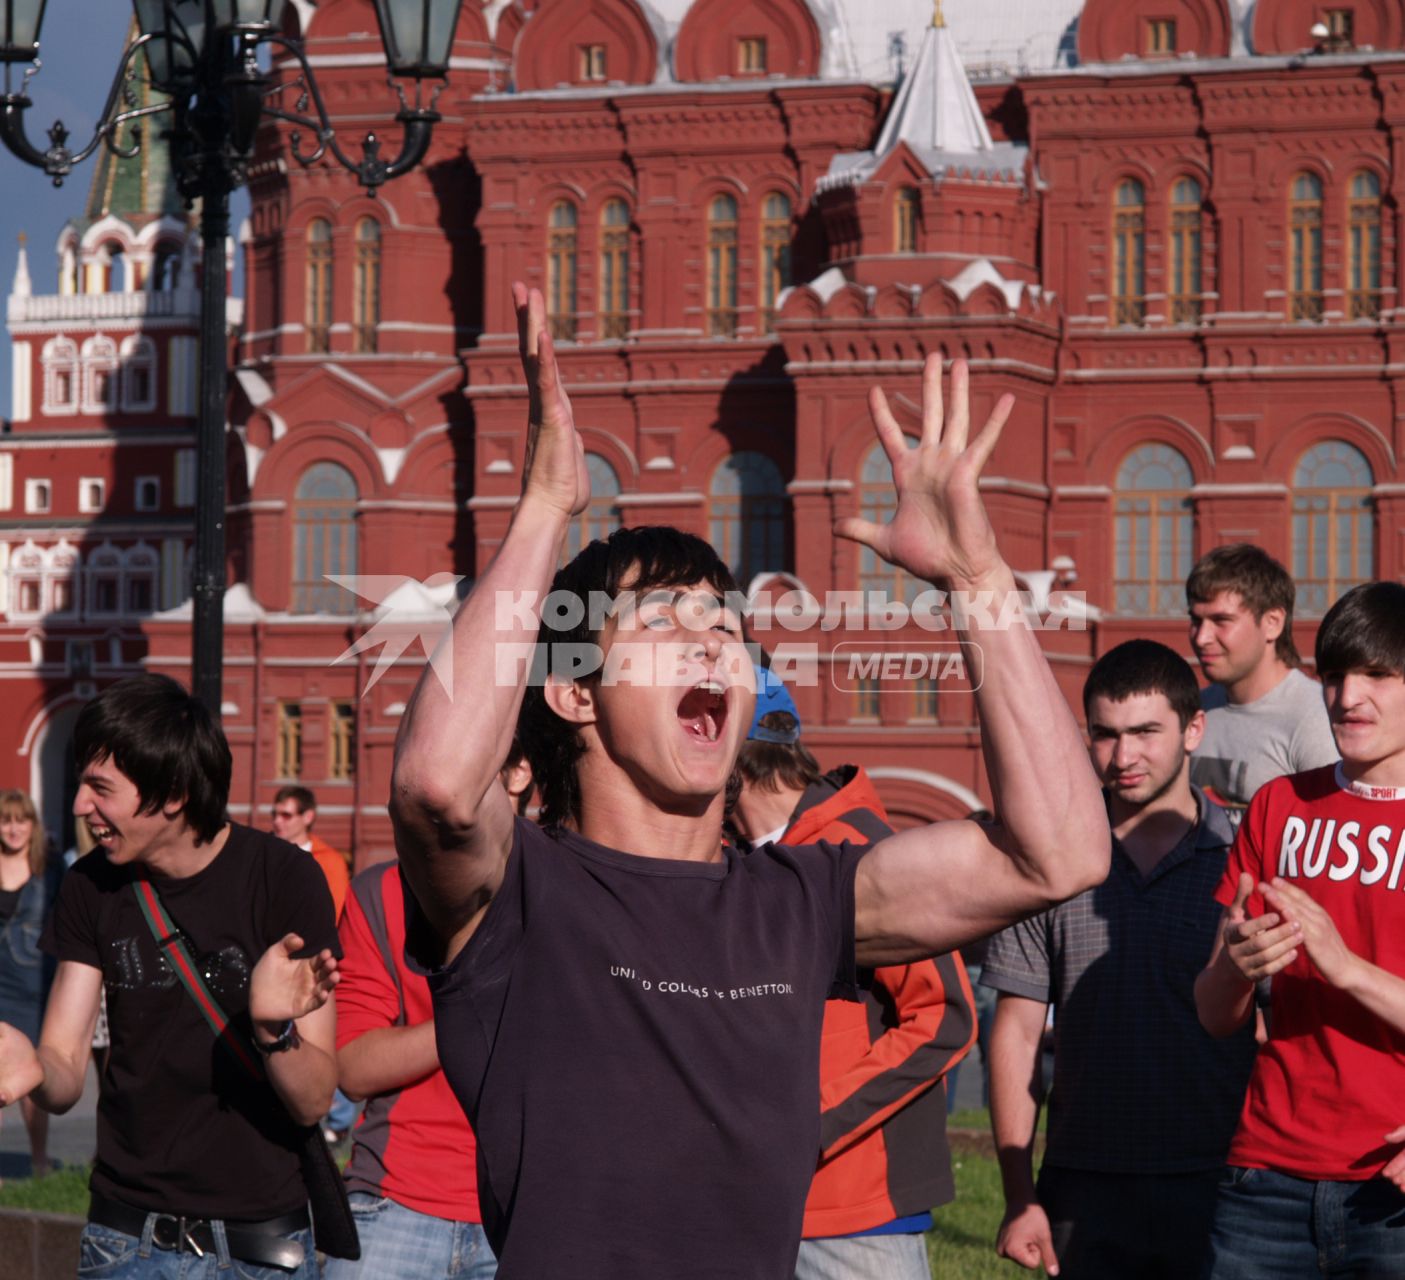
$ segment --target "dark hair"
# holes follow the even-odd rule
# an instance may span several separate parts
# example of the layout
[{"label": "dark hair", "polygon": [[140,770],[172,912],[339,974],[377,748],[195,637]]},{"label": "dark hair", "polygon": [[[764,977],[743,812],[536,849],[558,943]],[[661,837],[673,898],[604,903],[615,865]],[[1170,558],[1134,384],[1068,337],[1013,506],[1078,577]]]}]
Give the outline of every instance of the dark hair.
[{"label": "dark hair", "polygon": [[[709,544],[696,536],[664,525],[618,529],[605,540],[593,541],[555,575],[551,590],[571,593],[585,605],[595,592],[614,600],[624,590],[640,592],[705,582],[723,594],[738,591],[733,575]],[[541,795],[540,820],[546,826],[560,825],[579,816],[580,797],[575,769],[585,749],[577,728],[564,722],[547,705],[542,684],[529,680],[519,716],[518,733]],[[548,627],[544,622],[538,632],[538,645],[598,643],[599,631],[592,628],[589,608],[573,627]],[[599,672],[585,679],[599,680]]]},{"label": "dark hair", "polygon": [[1163,644],[1145,639],[1133,639],[1114,647],[1097,660],[1086,679],[1083,692],[1084,718],[1089,718],[1093,699],[1100,696],[1118,703],[1138,694],[1159,693],[1164,695],[1177,715],[1181,730],[1185,729],[1200,708],[1200,690],[1194,671],[1185,659]]},{"label": "dark hair", "polygon": [[1293,613],[1296,593],[1292,577],[1284,567],[1260,548],[1248,543],[1234,543],[1215,548],[1200,559],[1191,571],[1185,586],[1187,604],[1208,603],[1222,593],[1235,593],[1258,622],[1270,609],[1284,610],[1284,624],[1275,646],[1277,658],[1292,668],[1301,667],[1302,661],[1292,638]]},{"label": "dark hair", "polygon": [[[821,780],[823,772],[813,755],[799,742],[786,744],[749,739],[743,744],[735,769],[743,781],[766,791],[801,790]],[[763,727],[785,733],[795,732],[796,718],[786,711],[773,711],[762,716],[759,723]]]},{"label": "dark hair", "polygon": [[170,677],[149,673],[126,678],[108,687],[81,710],[74,731],[75,760],[79,776],[94,762],[107,759],[133,783],[141,800],[140,813],[155,814],[168,804],[180,802],[185,820],[200,843],[211,841],[225,824],[232,768],[231,754],[223,732],[203,704]]},{"label": "dark hair", "polygon": [[297,806],[299,813],[304,813],[317,807],[314,793],[307,787],[294,784],[290,784],[279,788],[274,797],[275,804],[291,799]]},{"label": "dark hair", "polygon": [[1359,585],[1349,590],[1334,603],[1321,622],[1315,641],[1316,666],[1319,677],[1355,670],[1384,670],[1405,676],[1405,585],[1389,581],[1377,581]]}]

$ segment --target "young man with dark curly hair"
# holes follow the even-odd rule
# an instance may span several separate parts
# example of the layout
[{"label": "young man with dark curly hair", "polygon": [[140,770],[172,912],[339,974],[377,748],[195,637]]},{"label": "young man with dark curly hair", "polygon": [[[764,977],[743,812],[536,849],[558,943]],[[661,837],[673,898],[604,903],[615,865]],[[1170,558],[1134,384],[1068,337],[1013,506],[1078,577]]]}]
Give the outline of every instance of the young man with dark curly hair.
[{"label": "young man with dark curly hair", "polygon": [[[945,407],[940,359],[926,361],[921,441],[911,447],[878,390],[870,399],[876,430],[893,465],[899,504],[888,526],[847,518],[836,530],[952,594],[958,625],[990,610],[1009,625],[962,631],[982,722],[986,764],[1004,826],[951,822],[900,833],[873,845],[772,846],[742,857],[722,841],[728,782],[753,715],[753,678],[737,615],[725,603],[732,576],[705,542],[672,530],[621,530],[554,575],[571,525],[590,499],[583,449],[556,367],[541,294],[514,287],[531,408],[524,492],[502,545],[453,622],[451,688],[423,678],[406,709],[397,746],[390,807],[410,899],[410,949],[435,963],[431,976],[441,1062],[478,1135],[480,1205],[503,1279],[773,1280],[792,1271],[819,1144],[819,1040],[826,996],[854,990],[858,969],[936,955],[1102,880],[1110,857],[1106,816],[1075,720],[1019,608],[1012,573],[1000,555],[976,483],[1014,403],[1002,396],[982,433],[970,440],[966,367],[958,361]],[[634,592],[632,601],[582,624],[603,665],[551,673],[525,691],[524,653],[562,638],[539,603],[553,585],[567,604]],[[496,778],[522,709],[524,742],[543,796],[544,829],[517,819]]]}]

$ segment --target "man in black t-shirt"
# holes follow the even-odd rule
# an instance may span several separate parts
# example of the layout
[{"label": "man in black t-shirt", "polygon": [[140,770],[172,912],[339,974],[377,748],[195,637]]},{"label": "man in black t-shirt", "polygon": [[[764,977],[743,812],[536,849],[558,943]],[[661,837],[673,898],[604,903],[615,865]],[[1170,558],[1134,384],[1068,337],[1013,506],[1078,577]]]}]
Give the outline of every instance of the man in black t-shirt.
[{"label": "man in black t-shirt", "polygon": [[[772,1280],[793,1273],[806,1191],[820,1150],[818,1058],[825,996],[853,988],[855,966],[901,965],[951,949],[1102,881],[1110,850],[1106,812],[1076,723],[1025,620],[976,483],[1014,403],[999,397],[984,430],[970,442],[967,368],[957,361],[945,413],[939,357],[924,366],[921,441],[911,448],[879,390],[869,406],[896,479],[898,506],[886,527],[848,517],[835,530],[948,592],[973,685],[1000,824],[952,822],[901,832],[864,849],[818,844],[800,854],[776,844],[740,858],[721,840],[728,781],[752,718],[755,684],[727,567],[702,539],[670,529],[621,529],[551,576],[591,496],[584,453],[556,367],[541,294],[514,286],[531,405],[523,495],[504,538],[406,707],[397,744],[390,804],[409,910],[407,949],[430,970],[441,1064],[479,1134],[479,1199],[503,1280]],[[496,777],[520,713],[523,742],[541,791],[544,831],[517,819]],[[556,666],[544,683],[528,682],[538,640]]]},{"label": "man in black t-shirt", "polygon": [[[167,677],[146,674],[118,682],[83,709],[74,732],[79,788],[73,806],[98,843],[66,876],[43,945],[60,963],[37,1047],[16,1029],[0,1023],[0,1106],[27,1095],[48,1111],[64,1112],[81,1096],[101,991],[106,993],[112,1051],[100,1084],[97,1155],[79,1266],[119,1278],[226,1275],[233,1258],[244,1274],[317,1277],[300,1157],[298,1126],[315,1124],[329,1105],[336,1076],[333,989],[338,979],[336,930],[330,896],[317,865],[289,844],[225,819],[232,760],[223,734],[200,702]],[[222,1044],[213,1029],[227,1022]]]}]

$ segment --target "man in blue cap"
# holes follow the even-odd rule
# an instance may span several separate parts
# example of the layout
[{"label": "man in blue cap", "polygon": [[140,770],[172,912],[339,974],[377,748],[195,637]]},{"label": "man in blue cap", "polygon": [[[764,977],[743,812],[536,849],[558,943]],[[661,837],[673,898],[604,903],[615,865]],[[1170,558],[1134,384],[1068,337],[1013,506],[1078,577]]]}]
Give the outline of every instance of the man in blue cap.
[{"label": "man in blue cap", "polygon": [[[954,1198],[951,1165],[946,1139],[944,1091],[932,1087],[969,1049],[975,1032],[970,989],[961,960],[954,953],[912,964],[879,968],[861,1003],[833,999],[826,1004],[821,1045],[821,1144],[818,1165],[806,1204],[795,1280],[817,1280],[836,1275],[882,1275],[893,1280],[930,1280],[924,1233],[932,1224],[930,1209]],[[755,847],[771,842],[799,846],[822,840],[869,845],[891,832],[879,797],[864,769],[848,764],[826,774],[800,740],[801,718],[786,685],[767,669],[756,667],[757,709],[737,765],[742,787],[731,817],[735,829]]]}]

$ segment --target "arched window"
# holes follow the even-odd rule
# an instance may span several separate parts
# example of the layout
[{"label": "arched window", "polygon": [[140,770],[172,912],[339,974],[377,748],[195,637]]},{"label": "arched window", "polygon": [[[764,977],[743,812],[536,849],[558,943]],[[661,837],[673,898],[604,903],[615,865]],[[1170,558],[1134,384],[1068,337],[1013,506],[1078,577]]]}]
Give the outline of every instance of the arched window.
[{"label": "arched window", "polygon": [[118,353],[113,341],[105,336],[96,336],[85,341],[82,350],[83,376],[83,412],[100,413],[114,410],[117,406]]},{"label": "arched window", "polygon": [[78,551],[64,540],[48,550],[44,572],[46,609],[50,615],[65,616],[76,616],[79,610],[80,569]]},{"label": "arched window", "polygon": [[155,406],[156,377],[155,372],[155,349],[150,339],[145,337],[129,337],[123,341],[121,359],[121,401],[123,409],[129,411],[151,411]]},{"label": "arched window", "polygon": [[627,336],[629,325],[629,210],[622,199],[610,199],[603,205],[600,216],[600,258],[599,295],[600,337],[604,339],[622,339]]},{"label": "arched window", "polygon": [[1200,185],[1194,178],[1182,177],[1172,187],[1169,213],[1170,247],[1169,264],[1170,270],[1169,293],[1171,322],[1178,324],[1197,324],[1202,314],[1201,250],[1202,192]]},{"label": "arched window", "polygon": [[330,333],[332,309],[333,263],[332,228],[329,220],[317,218],[309,222],[306,235],[307,255],[305,322],[308,352],[325,353],[330,351]]},{"label": "arched window", "polygon": [[897,189],[894,204],[894,251],[898,253],[916,253],[918,245],[918,227],[920,212],[920,193],[915,187],[904,186]]},{"label": "arched window", "polygon": [[1141,325],[1145,318],[1145,190],[1142,183],[1134,179],[1123,179],[1115,189],[1112,232],[1113,238],[1113,281],[1112,318],[1116,325]]},{"label": "arched window", "polygon": [[155,550],[143,542],[127,550],[125,557],[123,591],[123,604],[124,612],[135,615],[149,614],[156,607],[159,561]]},{"label": "arched window", "polygon": [[380,318],[381,258],[381,225],[372,217],[363,217],[355,224],[355,248],[353,306],[353,351],[359,353],[374,353],[377,348],[377,330]]},{"label": "arched window", "polygon": [[548,255],[547,268],[548,277],[547,306],[550,332],[554,339],[574,341],[577,333],[577,235],[578,215],[575,206],[567,201],[559,201],[550,208],[547,251]]},{"label": "arched window", "polygon": [[178,287],[182,252],[181,247],[169,241],[162,241],[157,246],[153,255],[148,286],[151,291],[160,292],[169,292]]},{"label": "arched window", "polygon": [[122,554],[109,543],[104,543],[88,555],[86,570],[87,612],[92,617],[116,616],[122,610]]},{"label": "arched window", "polygon": [[738,204],[730,195],[717,195],[710,203],[708,210],[708,249],[706,333],[710,336],[731,337],[736,335],[738,318],[737,257],[738,245]]},{"label": "arched window", "polygon": [[47,566],[46,555],[33,542],[28,540],[11,555],[8,571],[8,613],[13,618],[36,618],[45,611],[44,590],[44,571]]},{"label": "arched window", "polygon": [[[875,444],[866,455],[860,471],[859,498],[859,514],[861,518],[885,525],[891,518],[897,505],[891,465],[881,444]],[[889,564],[867,547],[861,547],[859,553],[859,588],[865,592],[883,593],[891,600],[901,599],[910,604],[928,585]]]},{"label": "arched window", "polygon": [[568,530],[564,559],[569,560],[577,554],[591,541],[605,538],[621,526],[621,515],[618,503],[621,487],[617,473],[607,459],[595,453],[585,452],[585,460],[591,488],[591,498],[585,510],[572,523]]},{"label": "arched window", "polygon": [[1297,175],[1292,182],[1289,209],[1290,247],[1289,314],[1292,320],[1320,320],[1323,314],[1322,257],[1323,218],[1322,183],[1316,175],[1304,172]]},{"label": "arched window", "polygon": [[100,248],[94,267],[95,272],[93,292],[105,293],[116,292],[125,292],[129,290],[128,261],[122,245],[115,241],[104,243]]},{"label": "arched window", "polygon": [[1297,586],[1297,606],[1303,616],[1321,616],[1346,589],[1375,577],[1373,501],[1370,492],[1375,479],[1367,458],[1349,443],[1328,440],[1312,446],[1300,459],[1293,476],[1292,572]]},{"label": "arched window", "polygon": [[340,585],[327,581],[326,575],[354,575],[359,571],[356,514],[358,492],[354,477],[343,467],[330,461],[311,465],[298,482],[293,507],[294,553],[291,612],[300,613],[352,614],[358,607],[355,595]]},{"label": "arched window", "polygon": [[1349,318],[1378,318],[1380,308],[1381,262],[1381,190],[1379,178],[1372,171],[1360,171],[1352,176],[1349,189],[1348,210],[1348,312]]},{"label": "arched window", "polygon": [[784,193],[772,192],[763,200],[760,238],[762,269],[761,285],[762,299],[762,326],[765,332],[773,331],[778,296],[791,282],[791,201]]},{"label": "arched window", "polygon": [[1184,581],[1192,566],[1192,512],[1189,492],[1194,482],[1190,465],[1178,451],[1164,444],[1145,444],[1130,452],[1118,470],[1115,485],[1114,601],[1117,613],[1135,616],[1179,616],[1185,610]]},{"label": "arched window", "polygon": [[726,457],[713,474],[709,496],[709,537],[720,558],[728,564],[743,591],[756,573],[783,570],[786,566],[785,543],[785,483],[773,460],[757,452],[744,451]]},{"label": "arched window", "polygon": [[71,339],[62,337],[52,339],[44,345],[41,356],[44,373],[44,412],[50,414],[73,412],[77,409],[79,381],[79,354],[77,346]]}]

